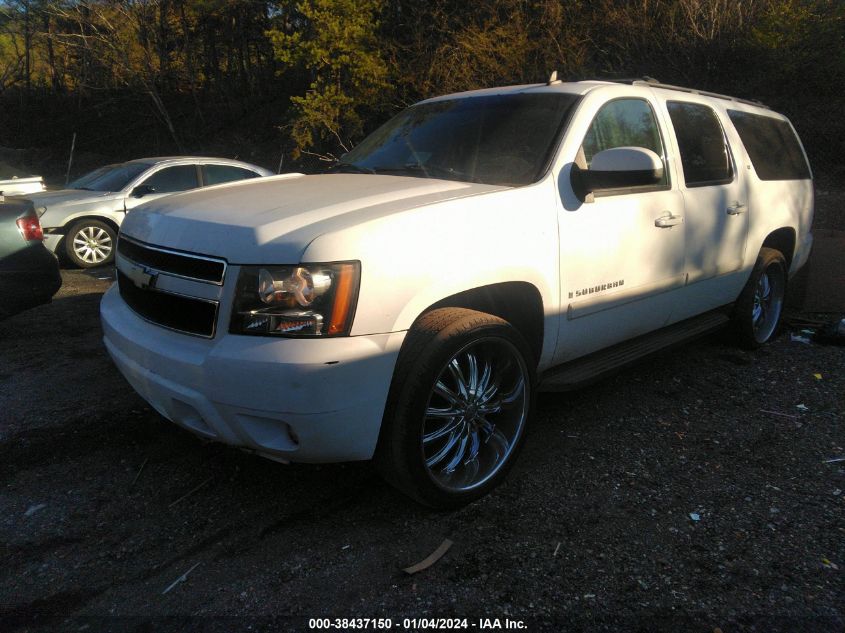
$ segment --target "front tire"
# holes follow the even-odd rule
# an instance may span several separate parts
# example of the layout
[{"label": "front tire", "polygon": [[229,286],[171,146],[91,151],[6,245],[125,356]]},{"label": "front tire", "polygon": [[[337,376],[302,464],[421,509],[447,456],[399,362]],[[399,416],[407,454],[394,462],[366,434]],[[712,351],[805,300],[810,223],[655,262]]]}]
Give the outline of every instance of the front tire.
[{"label": "front tire", "polygon": [[82,220],[72,225],[64,238],[65,250],[67,256],[71,263],[81,268],[91,268],[108,264],[114,260],[114,250],[117,238],[116,231],[109,225],[99,220]]},{"label": "front tire", "polygon": [[419,318],[409,333],[397,363],[376,455],[376,465],[389,483],[425,505],[439,509],[455,508],[480,498],[500,483],[512,465],[522,445],[533,406],[536,380],[533,358],[525,340],[511,324],[493,315],[461,308],[435,309]]},{"label": "front tire", "polygon": [[750,349],[756,349],[774,338],[779,329],[787,287],[787,266],[783,254],[775,249],[764,247],[760,252],[751,275],[736,304],[733,318],[738,340],[741,346]]}]

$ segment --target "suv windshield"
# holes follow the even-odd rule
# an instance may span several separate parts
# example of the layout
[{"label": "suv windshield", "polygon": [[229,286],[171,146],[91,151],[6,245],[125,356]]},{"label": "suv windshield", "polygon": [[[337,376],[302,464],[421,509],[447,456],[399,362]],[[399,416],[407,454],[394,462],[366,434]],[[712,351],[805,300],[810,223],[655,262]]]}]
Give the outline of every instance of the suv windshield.
[{"label": "suv windshield", "polygon": [[151,164],[131,162],[127,163],[110,165],[97,169],[68,184],[67,189],[78,189],[107,192],[114,191],[120,191],[144,171],[150,168]]},{"label": "suv windshield", "polygon": [[545,169],[567,116],[578,96],[564,93],[521,93],[515,94],[468,97],[422,104],[406,109],[370,135],[334,166],[333,170],[423,177],[512,186],[529,184],[539,179]]}]

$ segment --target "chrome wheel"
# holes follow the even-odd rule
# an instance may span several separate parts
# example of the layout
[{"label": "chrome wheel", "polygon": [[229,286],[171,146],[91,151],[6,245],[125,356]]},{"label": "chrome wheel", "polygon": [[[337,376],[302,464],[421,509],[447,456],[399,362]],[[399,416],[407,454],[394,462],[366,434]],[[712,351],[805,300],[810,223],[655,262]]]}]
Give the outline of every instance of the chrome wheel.
[{"label": "chrome wheel", "polygon": [[752,309],[752,326],[755,340],[760,343],[767,341],[772,335],[780,319],[785,291],[785,282],[782,268],[778,266],[769,266],[761,274],[755,286]]},{"label": "chrome wheel", "polygon": [[111,236],[104,228],[94,225],[84,225],[73,235],[72,246],[73,252],[80,261],[90,265],[95,265],[104,263],[110,259],[113,248],[113,241]]},{"label": "chrome wheel", "polygon": [[502,338],[491,337],[475,340],[461,348],[441,369],[431,389],[424,415],[421,440],[424,464],[430,477],[439,487],[450,492],[464,492],[480,486],[493,477],[508,460],[523,433],[531,401],[529,373],[523,356],[511,342]]}]

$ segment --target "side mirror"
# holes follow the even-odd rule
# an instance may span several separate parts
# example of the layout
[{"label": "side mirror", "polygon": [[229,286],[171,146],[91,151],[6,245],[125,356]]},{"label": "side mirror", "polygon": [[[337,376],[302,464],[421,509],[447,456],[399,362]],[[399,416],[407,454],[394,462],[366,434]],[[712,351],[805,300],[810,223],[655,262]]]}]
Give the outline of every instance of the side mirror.
[{"label": "side mirror", "polygon": [[658,184],[663,176],[663,164],[661,159],[654,151],[641,147],[619,147],[601,151],[594,156],[589,169],[584,170],[573,166],[571,178],[573,190],[580,199],[584,200],[587,195],[593,192],[608,189],[620,189]]},{"label": "side mirror", "polygon": [[146,184],[142,184],[137,186],[132,190],[130,195],[133,197],[140,198],[150,194],[155,193],[155,189],[151,186]]}]

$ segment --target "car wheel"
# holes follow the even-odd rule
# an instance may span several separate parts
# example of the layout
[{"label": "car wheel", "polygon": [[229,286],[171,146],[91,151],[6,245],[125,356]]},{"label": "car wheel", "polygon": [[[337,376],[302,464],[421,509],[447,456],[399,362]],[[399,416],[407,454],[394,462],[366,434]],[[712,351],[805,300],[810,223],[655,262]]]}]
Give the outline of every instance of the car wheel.
[{"label": "car wheel", "polygon": [[83,220],[72,225],[64,239],[66,253],[70,261],[77,266],[83,268],[90,268],[107,264],[113,260],[117,234],[114,229],[106,223],[95,220]]},{"label": "car wheel", "polygon": [[536,379],[532,354],[520,333],[509,323],[493,315],[461,308],[442,308],[426,313],[412,327],[404,344],[395,371],[376,456],[376,464],[388,482],[425,505],[440,509],[459,507],[484,495],[499,483],[512,465],[522,444],[533,405]]},{"label": "car wheel", "polygon": [[787,285],[787,268],[785,259],[781,251],[763,247],[760,252],[751,275],[735,306],[734,322],[740,345],[749,349],[755,349],[771,340],[776,334],[780,325]]}]

